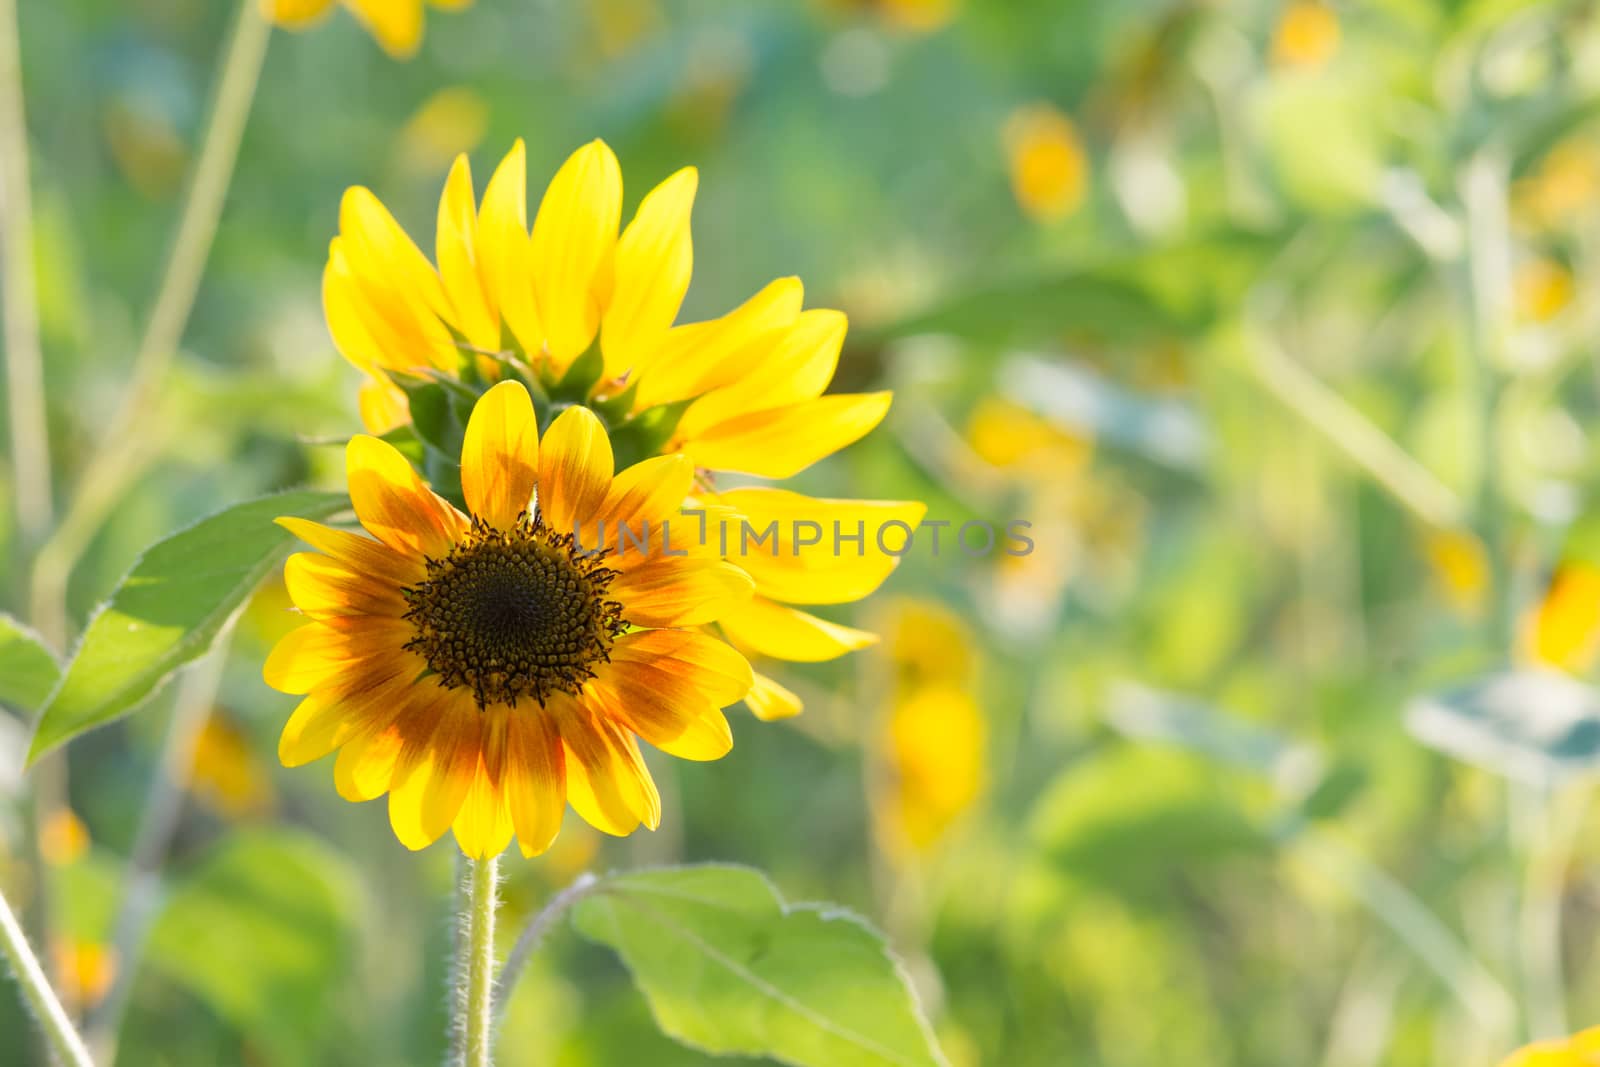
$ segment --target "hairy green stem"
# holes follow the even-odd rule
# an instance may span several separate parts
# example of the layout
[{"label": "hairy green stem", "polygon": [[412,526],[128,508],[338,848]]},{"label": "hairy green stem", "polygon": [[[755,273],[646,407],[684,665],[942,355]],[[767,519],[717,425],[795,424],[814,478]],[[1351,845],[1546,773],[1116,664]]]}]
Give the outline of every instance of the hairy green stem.
[{"label": "hairy green stem", "polygon": [[9,404],[15,508],[25,548],[29,551],[43,539],[52,520],[52,481],[39,326],[28,147],[22,81],[20,36],[16,0],[0,0],[0,306],[3,310],[6,381]]},{"label": "hairy green stem", "polygon": [[4,896],[0,893],[0,949],[6,956],[27,1003],[49,1042],[51,1048],[59,1061],[72,1067],[93,1067],[88,1052],[28,943],[22,929]]},{"label": "hairy green stem", "polygon": [[133,363],[131,378],[117,411],[97,436],[99,445],[88,461],[60,524],[41,548],[35,562],[30,593],[31,622],[51,641],[62,645],[67,627],[65,600],[67,582],[78,559],[127,486],[152,457],[148,449],[130,448],[130,443],[142,440],[149,421],[160,416],[159,391],[186,328],[214,239],[272,31],[256,0],[243,0],[214,97],[209,120],[162,280]]},{"label": "hairy green stem", "polygon": [[498,857],[468,861],[468,908],[465,918],[466,934],[456,979],[461,988],[457,999],[460,1063],[465,1067],[489,1067],[492,1061],[493,1006],[495,981],[494,930],[497,901]]}]

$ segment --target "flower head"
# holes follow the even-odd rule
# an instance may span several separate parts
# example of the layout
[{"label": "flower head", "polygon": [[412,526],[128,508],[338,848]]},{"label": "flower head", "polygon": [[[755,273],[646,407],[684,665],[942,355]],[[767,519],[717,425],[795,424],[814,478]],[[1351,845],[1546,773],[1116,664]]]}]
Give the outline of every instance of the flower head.
[{"label": "flower head", "polygon": [[[559,168],[528,225],[525,147],[517,141],[476,201],[469,163],[460,157],[449,173],[439,207],[433,263],[370,191],[357,187],[345,195],[324,278],[324,305],[331,333],[342,355],[373,377],[362,395],[362,414],[372,432],[384,432],[413,419],[407,398],[446,381],[475,390],[511,377],[528,383],[538,404],[579,404],[595,411],[621,457],[679,455],[701,472],[696,499],[761,527],[800,519],[853,533],[858,522],[918,524],[925,509],[918,503],[813,499],[770,487],[718,493],[712,477],[721,470],[770,479],[787,478],[864,436],[882,420],[891,402],[889,393],[827,394],[846,337],[846,317],[833,309],[803,309],[803,286],[796,277],[775,280],[735,310],[708,322],[676,323],[694,265],[690,219],[699,179],[694,167],[677,171],[645,196],[621,233],[621,168],[608,146],[597,140],[580,148]],[[758,594],[720,620],[729,639],[749,653],[802,662],[830,659],[875,641],[874,635],[834,624],[790,605],[841,604],[864,597],[887,577],[897,560],[875,543],[870,525],[862,551],[831,552],[828,545],[781,544],[775,556],[738,556]],[[764,719],[796,713],[800,701],[774,681],[760,677],[747,703]]]},{"label": "flower head", "polygon": [[[424,0],[340,0],[389,54],[398,58],[407,58],[416,52],[422,40],[424,25]],[[305,28],[320,20],[334,4],[335,0],[261,0],[263,12],[268,19],[291,30]],[[440,9],[457,9],[467,6],[472,0],[426,0]]]},{"label": "flower head", "polygon": [[1600,1027],[1594,1027],[1565,1039],[1539,1042],[1522,1049],[1503,1062],[1501,1067],[1597,1067],[1600,1063]]},{"label": "flower head", "polygon": [[452,827],[463,851],[476,858],[498,854],[515,832],[524,855],[540,853],[554,840],[567,801],[593,826],[619,836],[660,821],[659,797],[640,756],[637,737],[682,759],[716,760],[731,748],[731,733],[720,709],[743,698],[752,681],[749,666],[733,648],[696,628],[751,594],[746,574],[706,552],[683,554],[662,539],[625,551],[583,546],[573,530],[662,523],[676,514],[692,483],[692,466],[680,457],[652,458],[614,474],[613,449],[597,417],[580,406],[564,411],[540,440],[532,400],[520,382],[504,382],[484,393],[471,412],[460,457],[465,514],[428,488],[397,449],[374,437],[356,436],[346,453],[352,504],[369,537],[289,517],[280,522],[322,552],[291,556],[285,578],[296,606],[313,619],[278,643],[264,670],[269,685],[305,697],[282,732],[280,758],[294,767],[338,750],[335,783],[346,800],[368,800],[388,793],[391,825],[408,848],[424,848]]}]

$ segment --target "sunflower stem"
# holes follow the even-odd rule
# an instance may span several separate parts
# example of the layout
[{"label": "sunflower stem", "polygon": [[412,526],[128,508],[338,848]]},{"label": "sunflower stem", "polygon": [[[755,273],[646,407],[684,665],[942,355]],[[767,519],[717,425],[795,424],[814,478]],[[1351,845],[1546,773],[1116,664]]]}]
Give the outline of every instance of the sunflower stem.
[{"label": "sunflower stem", "polygon": [[43,544],[35,561],[30,592],[32,622],[51,642],[64,643],[66,627],[65,591],[73,566],[127,486],[152,457],[148,449],[130,448],[128,443],[142,440],[152,419],[160,419],[159,392],[189,320],[217,228],[272,31],[257,0],[243,0],[212,103],[209,120],[162,279],[133,364],[130,380],[116,413],[98,434],[99,445],[88,461],[60,524]]},{"label": "sunflower stem", "polygon": [[39,327],[28,148],[21,64],[20,33],[16,0],[0,0],[0,305],[3,309],[6,384],[8,393],[16,513],[26,550],[30,550],[44,538],[52,518],[51,466]]},{"label": "sunflower stem", "polygon": [[480,860],[468,860],[468,904],[465,918],[466,933],[456,979],[458,984],[457,1009],[460,1015],[457,1027],[462,1067],[490,1067],[492,1056],[493,993],[495,984],[494,930],[497,901],[498,856]]},{"label": "sunflower stem", "polygon": [[4,896],[0,893],[0,948],[8,960],[28,1006],[44,1032],[57,1059],[71,1067],[93,1067],[87,1050],[29,945],[20,925]]}]

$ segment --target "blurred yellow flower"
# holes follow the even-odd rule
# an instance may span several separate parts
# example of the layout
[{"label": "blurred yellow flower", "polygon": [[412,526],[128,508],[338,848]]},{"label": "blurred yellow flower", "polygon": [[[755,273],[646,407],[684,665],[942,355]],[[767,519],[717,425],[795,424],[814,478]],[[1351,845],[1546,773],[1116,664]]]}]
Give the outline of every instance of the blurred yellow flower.
[{"label": "blurred yellow flower", "polygon": [[[368,189],[348,190],[324,275],[324,308],[337,348],[371,377],[360,402],[370,432],[385,433],[408,418],[394,378],[454,377],[476,388],[512,373],[544,391],[576,395],[603,417],[606,432],[639,454],[683,455],[706,474],[700,500],[762,530],[777,521],[787,533],[796,519],[850,532],[867,524],[862,551],[833,552],[831,544],[782,545],[775,555],[740,553],[738,562],[755,580],[757,597],[721,616],[722,632],[745,653],[794,662],[829,660],[871,643],[873,635],[832,623],[792,606],[848,603],[872,593],[898,562],[875,544],[872,531],[891,521],[914,529],[926,509],[919,503],[816,499],[774,488],[744,488],[719,494],[709,478],[720,470],[770,479],[786,479],[869,433],[888,413],[890,393],[827,393],[846,337],[847,318],[831,308],[803,310],[804,287],[798,278],[779,278],[721,319],[676,324],[694,265],[690,218],[699,180],[695,168],[684,167],[642,198],[633,221],[619,233],[623,190],[620,165],[608,146],[597,140],[577,150],[556,173],[527,227],[525,146],[519,140],[497,168],[477,204],[467,159],[456,159],[439,206],[435,267]],[[800,701],[772,680],[759,678],[748,705],[763,718],[795,713]],[[592,377],[572,387],[581,356],[592,366]]]},{"label": "blurred yellow flower", "polygon": [[1086,196],[1089,182],[1089,164],[1075,126],[1070,118],[1049,104],[1039,103],[1020,108],[1009,117],[1004,127],[1003,138],[1011,184],[1016,201],[1028,216],[1039,222],[1055,222],[1069,216],[1081,206]]},{"label": "blurred yellow flower", "polygon": [[892,27],[916,33],[929,33],[944,27],[955,17],[960,0],[822,0],[824,7],[856,13],[872,14]]},{"label": "blurred yellow flower", "polygon": [[86,853],[90,842],[86,826],[72,810],[63,806],[51,813],[45,820],[41,828],[38,846],[43,859],[53,866],[64,866],[72,864]]},{"label": "blurred yellow flower", "polygon": [[1557,143],[1530,174],[1517,181],[1513,191],[1513,206],[1517,221],[1533,228],[1554,229],[1570,227],[1574,218],[1593,209],[1600,192],[1600,145],[1587,138],[1574,136]]},{"label": "blurred yellow flower", "polygon": [[[337,0],[359,20],[386,51],[397,58],[408,58],[416,52],[422,40],[424,25],[424,0]],[[336,0],[261,0],[263,12],[268,19],[285,28],[298,30],[318,22],[334,4]],[[468,6],[472,0],[426,0],[439,9],[454,10]]]},{"label": "blurred yellow flower", "polygon": [[1522,318],[1535,322],[1547,322],[1553,319],[1570,304],[1575,293],[1574,281],[1571,274],[1563,264],[1545,257],[1534,257],[1519,265],[1514,281],[1516,310]]},{"label": "blurred yellow flower", "polygon": [[1558,566],[1542,599],[1524,620],[1523,635],[1524,654],[1537,664],[1581,673],[1592,667],[1600,655],[1600,567],[1583,560],[1570,560]]},{"label": "blurred yellow flower", "polygon": [[958,613],[940,602],[922,598],[902,597],[889,600],[876,615],[875,624],[883,633],[887,655],[895,670],[895,686],[901,693],[929,686],[966,685],[973,676],[976,662],[976,638]]},{"label": "blurred yellow flower", "polygon": [[995,467],[1027,473],[1047,473],[1053,478],[1071,478],[1086,467],[1094,452],[1094,438],[1068,432],[1015,403],[988,394],[980,400],[969,417],[966,432],[968,443],[981,458]]},{"label": "blurred yellow flower", "polygon": [[432,173],[445,166],[458,155],[476,149],[487,129],[489,113],[488,104],[478,92],[465,86],[453,86],[436,91],[413,114],[402,128],[397,138],[396,155],[400,168],[412,174]]},{"label": "blurred yellow flower", "polygon": [[270,811],[275,802],[275,794],[270,779],[256,754],[250,738],[220,712],[213,712],[207,719],[195,741],[189,780],[190,790],[225,818],[237,820],[258,816]]},{"label": "blurred yellow flower", "polygon": [[987,725],[977,701],[968,690],[948,684],[920,687],[895,700],[890,712],[885,740],[886,792],[878,808],[882,832],[889,850],[925,853],[937,844],[983,791],[986,761]]},{"label": "blurred yellow flower", "polygon": [[500,854],[515,835],[525,856],[544,852],[556,837],[567,802],[595,828],[620,836],[660,821],[660,799],[637,745],[639,737],[674,757],[715,760],[731,749],[732,734],[721,709],[742,699],[752,683],[749,665],[733,648],[696,629],[751,595],[746,574],[707,552],[669,553],[658,537],[646,548],[597,554],[575,544],[572,529],[660,523],[678,509],[692,487],[694,468],[680,456],[651,458],[617,473],[611,444],[599,419],[583,406],[564,409],[541,439],[530,394],[520,382],[506,381],[485,392],[472,411],[461,453],[461,482],[468,515],[433,493],[396,449],[376,437],[356,436],[346,450],[352,506],[371,538],[289,517],[279,522],[322,552],[291,555],[285,573],[294,604],[313,620],[279,641],[263,672],[274,689],[306,696],[283,730],[278,753],[286,766],[299,766],[339,750],[334,776],[340,795],[355,802],[388,795],[391,826],[407,848],[423,849],[452,828],[463,852],[476,860]]},{"label": "blurred yellow flower", "polygon": [[1273,36],[1272,53],[1275,63],[1290,67],[1313,68],[1323,66],[1336,53],[1340,40],[1340,26],[1337,15],[1329,5],[1315,0],[1296,0],[1285,6]]},{"label": "blurred yellow flower", "polygon": [[1488,555],[1482,541],[1469,530],[1432,528],[1425,531],[1423,549],[1436,578],[1452,606],[1464,616],[1474,617],[1482,610],[1490,579]]},{"label": "blurred yellow flower", "polygon": [[1580,1032],[1568,1039],[1538,1042],[1515,1053],[1501,1063],[1500,1067],[1600,1067],[1600,1026]]},{"label": "blurred yellow flower", "polygon": [[109,989],[117,971],[117,957],[113,947],[101,943],[68,937],[55,939],[52,944],[54,973],[62,984],[69,1003],[92,1004],[99,1002]]}]

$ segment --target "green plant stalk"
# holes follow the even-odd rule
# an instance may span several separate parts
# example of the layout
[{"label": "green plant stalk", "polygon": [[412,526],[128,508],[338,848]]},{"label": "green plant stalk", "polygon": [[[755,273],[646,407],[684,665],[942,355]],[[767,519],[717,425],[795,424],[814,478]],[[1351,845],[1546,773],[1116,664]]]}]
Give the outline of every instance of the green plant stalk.
[{"label": "green plant stalk", "polygon": [[25,549],[30,551],[44,538],[52,520],[52,479],[39,324],[28,145],[22,80],[20,35],[16,0],[0,0],[0,308],[3,312],[6,379],[11,430],[12,472],[16,514]]},{"label": "green plant stalk", "polygon": [[457,1033],[460,1051],[459,1062],[465,1067],[490,1067],[492,1059],[493,1009],[495,979],[494,932],[497,901],[498,856],[482,860],[470,860],[468,866],[468,909],[464,917],[466,930],[456,978],[458,985],[457,1008],[458,1014]]},{"label": "green plant stalk", "polygon": [[147,450],[129,449],[129,442],[140,440],[148,423],[160,416],[159,391],[186,328],[213,242],[272,31],[256,0],[243,0],[212,102],[210,117],[158,292],[136,354],[129,383],[116,412],[98,436],[99,445],[89,459],[59,526],[41,547],[34,564],[30,593],[30,620],[46,638],[60,647],[66,638],[66,586],[76,562],[125,489],[151,458]]},{"label": "green plant stalk", "polygon": [[1529,1036],[1536,1039],[1557,1038],[1569,1033],[1563,956],[1562,919],[1566,881],[1574,856],[1589,800],[1589,788],[1578,784],[1558,793],[1511,784],[1513,810],[1513,840],[1520,839],[1526,856],[1518,929],[1520,954]]},{"label": "green plant stalk", "polygon": [[25,999],[60,1062],[75,1067],[93,1067],[88,1052],[55,992],[50,986],[45,975],[4,895],[0,893],[0,950],[4,951]]}]

